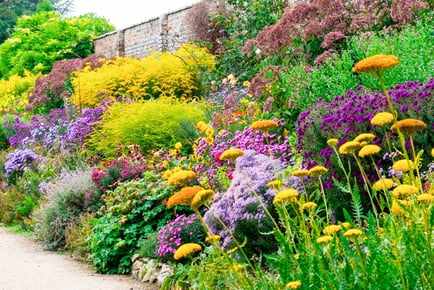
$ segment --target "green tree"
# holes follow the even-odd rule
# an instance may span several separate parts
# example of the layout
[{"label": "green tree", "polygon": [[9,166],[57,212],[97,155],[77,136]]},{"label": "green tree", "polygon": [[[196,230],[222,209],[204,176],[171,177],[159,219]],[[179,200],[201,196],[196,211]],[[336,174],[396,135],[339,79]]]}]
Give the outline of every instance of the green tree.
[{"label": "green tree", "polygon": [[22,75],[25,70],[35,73],[48,73],[51,69],[54,62],[58,60],[68,59],[80,57],[83,58],[93,53],[93,38],[97,36],[113,30],[114,28],[106,19],[97,17],[93,14],[88,14],[78,17],[64,18],[54,11],[45,11],[43,10],[31,16],[24,15],[19,18],[10,36],[5,42],[0,45],[0,78],[6,78],[11,75],[16,74]]}]

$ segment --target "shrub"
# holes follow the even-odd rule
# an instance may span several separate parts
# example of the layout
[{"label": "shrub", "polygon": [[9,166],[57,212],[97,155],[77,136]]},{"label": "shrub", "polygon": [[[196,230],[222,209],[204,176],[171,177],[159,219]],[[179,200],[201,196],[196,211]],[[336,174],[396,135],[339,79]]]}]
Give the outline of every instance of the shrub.
[{"label": "shrub", "polygon": [[269,212],[273,212],[273,208],[272,201],[276,192],[274,189],[266,187],[267,183],[275,179],[275,172],[281,170],[282,164],[278,160],[272,159],[262,154],[257,154],[252,150],[246,150],[243,156],[237,158],[232,182],[229,188],[226,192],[221,192],[215,196],[212,204],[208,211],[204,214],[204,219],[211,232],[220,236],[223,249],[230,249],[236,246],[234,238],[241,244],[247,239],[247,244],[242,248],[249,256],[256,254],[274,251],[277,249],[277,244],[272,236],[265,234],[271,231],[273,227],[270,217],[265,213],[264,205]]},{"label": "shrub", "polygon": [[6,80],[0,78],[0,112],[5,113],[24,113],[24,107],[27,101],[27,95],[30,90],[34,87],[37,75],[34,75],[26,71],[23,76],[16,75],[12,75]]},{"label": "shrub", "polygon": [[58,60],[80,57],[85,57],[93,53],[93,47],[92,42],[94,37],[113,30],[113,27],[104,19],[91,14],[70,18],[63,18],[58,14],[52,11],[41,11],[31,16],[23,16],[18,19],[17,23],[8,39],[0,45],[0,78],[6,78],[14,74],[22,75],[26,69],[35,74],[41,72],[45,74],[49,72],[54,62]]},{"label": "shrub", "polygon": [[80,219],[80,215],[86,211],[85,205],[85,198],[89,190],[93,189],[93,183],[90,177],[92,168],[85,168],[87,169],[73,171],[69,172],[65,171],[60,174],[52,181],[42,185],[42,190],[46,198],[46,202],[42,204],[35,215],[35,233],[39,240],[41,240],[47,249],[54,250],[64,248],[66,243],[66,232],[74,225],[78,223]]},{"label": "shrub", "polygon": [[[181,142],[184,146],[189,147],[194,139],[194,124],[203,118],[203,113],[200,103],[188,103],[166,98],[162,98],[155,100],[143,101],[139,101],[128,103],[116,103],[108,107],[107,111],[102,117],[98,130],[90,134],[90,138],[85,143],[90,153],[98,154],[102,154],[107,157],[114,157],[119,143],[125,146],[133,144],[139,145],[141,150],[146,153],[154,149],[158,149],[164,147],[169,148],[177,142]],[[185,133],[190,131],[190,135]]]},{"label": "shrub", "polygon": [[5,126],[4,127],[5,121],[8,125],[9,124],[14,121],[15,116],[11,115],[1,115],[0,118],[0,150],[4,150],[10,147],[10,143],[9,142],[8,137],[12,135],[13,133],[11,129]]},{"label": "shrub", "polygon": [[169,210],[162,202],[171,195],[166,181],[161,181],[161,176],[156,175],[149,171],[141,179],[119,184],[117,188],[113,191],[108,191],[103,198],[105,204],[97,214],[97,218],[92,227],[92,231],[89,237],[88,241],[91,252],[91,258],[97,271],[103,273],[117,273],[122,274],[129,273],[131,269],[131,258],[137,251],[140,245],[141,240],[147,238],[152,234],[165,225],[174,215],[173,210]]},{"label": "shrub", "polygon": [[180,245],[187,243],[199,243],[204,241],[206,235],[205,230],[201,222],[198,217],[194,214],[188,216],[184,215],[179,215],[173,220],[167,223],[158,233],[158,245],[156,249],[156,255],[160,258],[165,261],[173,261],[173,255]]},{"label": "shrub", "polygon": [[191,45],[184,45],[172,54],[168,52],[155,52],[142,60],[131,58],[120,57],[114,60],[107,61],[103,66],[94,70],[88,67],[74,74],[72,81],[74,92],[72,96],[72,100],[79,108],[92,107],[98,104],[102,101],[101,96],[103,95],[115,98],[119,96],[135,100],[157,98],[161,96],[175,96],[178,98],[194,98],[199,97],[201,88],[200,77],[202,73],[211,71],[215,66],[214,56],[208,53],[206,49]]},{"label": "shrub", "polygon": [[76,258],[82,259],[84,261],[88,261],[90,254],[89,247],[87,239],[90,234],[92,230],[92,223],[94,218],[93,214],[86,213],[81,215],[78,222],[73,224],[66,230],[65,237],[65,246],[68,251]]},{"label": "shrub", "polygon": [[18,210],[18,207],[22,207],[25,203],[27,197],[27,203],[34,201],[31,197],[27,196],[20,191],[15,189],[14,187],[9,187],[4,189],[0,192],[0,222],[1,222],[7,225],[12,225],[22,223],[28,216],[25,212]]},{"label": "shrub", "polygon": [[58,109],[64,107],[65,100],[69,98],[72,94],[72,87],[70,83],[70,74],[81,69],[86,65],[93,69],[101,66],[105,60],[100,57],[95,55],[90,56],[85,58],[76,58],[68,60],[60,60],[55,62],[49,74],[37,78],[33,89],[30,90],[28,98],[28,103],[25,108],[29,111],[45,114],[49,113],[51,109]]}]

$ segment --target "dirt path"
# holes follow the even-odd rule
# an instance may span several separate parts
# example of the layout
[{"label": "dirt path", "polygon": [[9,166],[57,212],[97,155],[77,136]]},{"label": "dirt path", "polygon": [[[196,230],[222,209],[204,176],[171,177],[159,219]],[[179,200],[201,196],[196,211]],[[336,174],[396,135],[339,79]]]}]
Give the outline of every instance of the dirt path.
[{"label": "dirt path", "polygon": [[0,227],[0,290],[111,290],[155,290],[156,288],[137,282],[126,276],[102,275],[94,273],[88,266],[73,260],[68,256],[46,251],[29,238],[9,233],[6,229]]}]

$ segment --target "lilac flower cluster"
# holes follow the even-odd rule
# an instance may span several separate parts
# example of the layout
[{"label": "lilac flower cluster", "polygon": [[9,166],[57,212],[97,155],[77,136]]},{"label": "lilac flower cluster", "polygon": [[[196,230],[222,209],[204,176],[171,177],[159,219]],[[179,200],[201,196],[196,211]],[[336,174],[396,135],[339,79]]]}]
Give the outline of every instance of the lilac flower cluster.
[{"label": "lilac flower cluster", "polygon": [[202,226],[197,216],[194,214],[187,216],[185,214],[177,216],[173,221],[170,222],[159,231],[158,238],[158,245],[156,253],[159,257],[165,260],[169,260],[173,258],[173,255],[176,251],[178,247],[185,243],[193,242],[197,243],[203,241],[205,235],[205,231]]},{"label": "lilac flower cluster", "polygon": [[283,167],[283,163],[278,160],[274,159],[262,154],[258,154],[253,150],[246,150],[243,156],[236,159],[236,166],[233,176],[232,183],[227,191],[216,194],[214,201],[209,210],[204,214],[204,219],[213,234],[218,234],[221,238],[222,247],[227,250],[235,245],[232,235],[232,233],[241,244],[245,238],[248,238],[246,248],[256,253],[270,246],[270,242],[265,235],[261,234],[272,230],[272,226],[269,225],[270,219],[266,214],[263,205],[268,208],[272,208],[272,201],[276,193],[275,190],[266,186],[267,183],[275,179],[276,175]]},{"label": "lilac flower cluster", "polygon": [[[195,166],[195,172],[206,175],[211,185],[214,184],[213,180],[220,177],[218,175],[219,168],[223,166],[232,165],[233,161],[220,161],[220,155],[226,150],[232,147],[244,150],[253,150],[257,154],[269,155],[287,165],[291,164],[293,161],[292,157],[293,155],[288,136],[282,136],[278,134],[265,134],[259,130],[254,130],[249,127],[245,127],[243,131],[237,131],[234,133],[227,131],[225,131],[215,136],[213,144],[208,144],[205,137],[198,142],[196,149],[197,156],[209,161]],[[275,119],[282,127],[284,126],[283,121]]]},{"label": "lilac flower cluster", "polygon": [[85,109],[80,117],[74,120],[71,117],[65,109],[52,109],[48,115],[33,115],[29,122],[24,122],[17,116],[12,124],[6,120],[4,126],[13,130],[14,134],[8,138],[10,144],[14,147],[23,148],[40,146],[48,150],[56,146],[63,149],[69,149],[83,143],[85,136],[92,131],[92,125],[99,120],[104,110],[101,106],[93,109]]},{"label": "lilac flower cluster", "polygon": [[27,169],[32,162],[38,158],[38,156],[36,153],[29,149],[17,149],[12,152],[8,154],[7,159],[4,165],[6,176],[7,177],[8,177],[14,172],[21,172]]},{"label": "lilac flower cluster", "polygon": [[[345,95],[335,97],[332,103],[327,103],[321,99],[308,111],[302,113],[297,121],[298,151],[304,153],[304,164],[308,169],[318,163],[323,164],[332,171],[338,168],[337,163],[333,156],[333,150],[327,146],[326,141],[330,138],[336,138],[340,139],[338,146],[352,139],[360,133],[373,133],[378,137],[372,142],[386,148],[383,128],[375,127],[370,124],[371,118],[377,113],[383,111],[389,111],[385,96],[377,92],[375,93],[364,90],[363,87],[358,87],[356,91],[348,91]],[[389,92],[393,103],[399,115],[399,119],[412,118],[422,120],[428,125],[428,129],[415,135],[416,146],[419,150],[424,149],[425,155],[429,153],[434,140],[434,117],[432,113],[434,109],[432,98],[434,94],[434,79],[432,78],[426,83],[412,81],[394,86]],[[389,166],[380,159],[378,166]],[[331,178],[326,185],[331,186],[332,182]],[[396,134],[390,137],[396,138]]]}]

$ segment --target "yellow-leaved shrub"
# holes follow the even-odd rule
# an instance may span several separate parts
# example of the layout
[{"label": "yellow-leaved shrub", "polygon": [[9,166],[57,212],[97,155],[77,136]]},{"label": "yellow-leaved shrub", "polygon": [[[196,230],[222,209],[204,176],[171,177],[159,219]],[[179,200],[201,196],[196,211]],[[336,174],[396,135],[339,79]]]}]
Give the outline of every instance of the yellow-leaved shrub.
[{"label": "yellow-leaved shrub", "polygon": [[37,75],[34,75],[28,72],[25,72],[24,76],[14,75],[10,76],[8,80],[0,79],[0,112],[5,113],[20,113],[24,112],[24,108],[28,100],[27,95],[30,89],[34,87]]},{"label": "yellow-leaved shrub", "polygon": [[88,154],[99,154],[108,158],[116,156],[116,150],[120,144],[126,146],[134,144],[139,145],[143,152],[148,152],[155,149],[166,148],[172,148],[176,142],[180,142],[185,146],[191,146],[197,136],[195,134],[195,124],[204,118],[204,113],[202,104],[198,102],[187,102],[171,97],[162,97],[158,99],[148,100],[138,100],[131,102],[117,102],[109,106],[107,111],[103,115],[98,127],[90,136],[85,145]]},{"label": "yellow-leaved shrub", "polygon": [[81,108],[88,107],[93,107],[99,104],[102,100],[103,96],[129,98],[135,100],[157,98],[163,96],[175,96],[179,98],[193,98],[197,96],[201,86],[199,78],[200,72],[213,70],[215,67],[215,58],[206,49],[190,44],[186,44],[173,53],[165,52],[155,52],[151,55],[141,60],[135,58],[119,57],[113,60],[109,60],[102,67],[92,70],[89,66],[75,73],[72,80],[74,91],[72,98],[73,102]]}]

